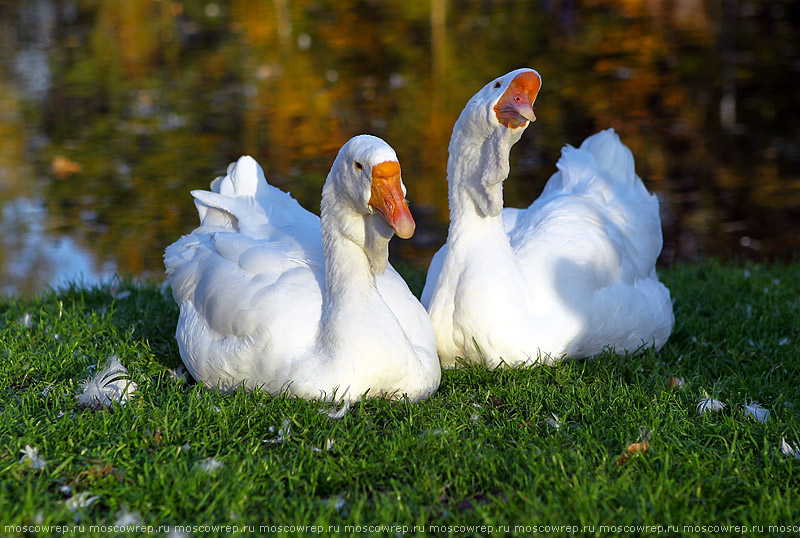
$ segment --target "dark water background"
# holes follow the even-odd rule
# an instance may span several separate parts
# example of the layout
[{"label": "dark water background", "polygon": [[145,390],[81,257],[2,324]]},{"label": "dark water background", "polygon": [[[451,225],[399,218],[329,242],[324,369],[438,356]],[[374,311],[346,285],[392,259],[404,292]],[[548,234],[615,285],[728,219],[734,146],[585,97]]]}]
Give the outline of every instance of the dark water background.
[{"label": "dark water background", "polygon": [[524,1],[233,0],[229,2],[154,0],[0,0],[0,293],[30,294],[72,278],[91,282],[118,273],[161,278],[163,248],[198,223],[189,190],[204,187],[242,153],[252,154],[262,165],[270,182],[288,191],[317,213],[322,182],[339,147],[351,136],[366,132],[383,137],[398,151],[419,231],[410,242],[393,242],[393,258],[424,266],[446,236],[447,218],[445,168],[451,127],[467,99],[493,77],[525,65],[539,70],[544,85],[536,104],[537,119],[512,151],[512,172],[505,189],[507,205],[528,206],[553,171],[562,144],[577,144],[599,128],[614,127],[635,154],[638,173],[661,199],[665,242],[660,264],[704,258],[796,259],[800,240],[800,2],[663,0]]}]

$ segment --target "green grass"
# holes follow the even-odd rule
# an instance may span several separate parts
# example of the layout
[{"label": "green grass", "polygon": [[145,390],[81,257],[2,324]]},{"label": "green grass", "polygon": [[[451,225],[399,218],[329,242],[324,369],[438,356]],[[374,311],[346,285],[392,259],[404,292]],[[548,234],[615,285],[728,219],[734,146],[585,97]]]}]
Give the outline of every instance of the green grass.
[{"label": "green grass", "polygon": [[[549,368],[490,371],[478,366],[445,371],[439,392],[421,404],[372,400],[357,404],[339,421],[319,412],[323,404],[255,392],[226,395],[183,384],[169,373],[181,363],[173,335],[177,314],[174,303],[155,286],[122,283],[115,299],[107,288],[74,288],[32,300],[0,298],[0,535],[26,534],[4,526],[41,525],[27,534],[49,536],[43,525],[82,525],[85,535],[109,536],[89,525],[114,525],[126,510],[146,526],[179,525],[250,525],[322,525],[324,534],[346,534],[346,526],[412,526],[450,525],[453,536],[477,535],[465,526],[491,525],[495,534],[514,534],[515,525],[577,525],[579,534],[609,535],[601,526],[675,525],[683,535],[683,525],[762,525],[800,525],[800,461],[780,452],[781,438],[800,443],[800,265],[724,265],[708,262],[661,271],[675,301],[676,327],[664,350],[633,356],[606,355]],[[116,353],[140,388],[127,405],[99,411],[78,407],[75,397],[84,379]],[[95,503],[74,513],[67,507],[68,488],[100,497]],[[695,406],[705,392],[727,404],[724,410],[699,416]],[[19,462],[26,444],[36,447],[48,465],[39,471]],[[753,399],[771,411],[767,423],[746,419],[742,406]],[[628,444],[650,438],[650,449],[620,463]],[[361,528],[356,534],[395,536],[397,529]],[[224,464],[210,473],[197,464],[212,457]],[[671,376],[685,379],[683,388],[668,387]],[[223,534],[207,528],[195,529],[194,536]],[[547,423],[552,413],[562,421],[559,429]],[[284,443],[267,442],[284,429]],[[544,535],[567,535],[566,529]]]}]

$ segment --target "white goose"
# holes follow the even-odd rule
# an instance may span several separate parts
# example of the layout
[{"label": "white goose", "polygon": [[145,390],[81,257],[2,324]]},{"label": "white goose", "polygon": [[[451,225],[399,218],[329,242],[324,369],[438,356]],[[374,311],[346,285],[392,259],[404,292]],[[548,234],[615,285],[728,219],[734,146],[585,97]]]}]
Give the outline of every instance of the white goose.
[{"label": "white goose", "polygon": [[291,196],[268,184],[257,161],[246,155],[230,166],[227,175],[212,182],[212,191],[192,191],[202,225],[167,248],[164,256],[168,277],[180,314],[176,335],[183,361],[197,381],[228,391],[239,386],[262,388],[274,394],[284,390],[299,397],[355,401],[364,396],[407,397],[414,402],[426,398],[438,388],[441,373],[432,326],[426,312],[388,261],[388,242],[394,233],[408,239],[416,228],[405,200],[405,189],[395,151],[381,139],[363,134],[343,145],[322,188],[321,220],[301,207]]},{"label": "white goose", "polygon": [[539,74],[531,69],[519,69],[490,82],[469,101],[456,123],[451,137],[447,170],[449,186],[450,226],[447,242],[432,260],[422,297],[436,330],[438,351],[443,366],[454,366],[457,357],[490,365],[551,364],[566,356],[577,358],[591,356],[608,347],[633,352],[644,346],[661,347],[669,337],[674,321],[669,291],[656,277],[655,263],[662,246],[658,202],[635,173],[632,154],[611,129],[588,137],[578,149],[566,145],[557,164],[558,171],[549,180],[539,198],[527,209],[503,209],[503,183],[509,172],[509,151],[535,117],[532,106],[542,83]]}]

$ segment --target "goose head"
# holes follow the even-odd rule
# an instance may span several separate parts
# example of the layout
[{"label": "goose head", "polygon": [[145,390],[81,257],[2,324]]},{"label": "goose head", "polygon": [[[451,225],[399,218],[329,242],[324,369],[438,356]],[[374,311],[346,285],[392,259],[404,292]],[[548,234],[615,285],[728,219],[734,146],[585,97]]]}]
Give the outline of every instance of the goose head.
[{"label": "goose head", "polygon": [[[485,89],[491,89],[488,93],[493,94],[494,104],[492,108],[496,120],[502,125],[510,129],[526,128],[528,123],[536,120],[533,106],[541,86],[541,77],[535,70],[524,68],[512,72],[488,84]],[[499,98],[494,98],[499,93]]]},{"label": "goose head", "polygon": [[[508,175],[509,169],[508,157],[511,148],[520,138],[526,127],[536,119],[533,106],[541,85],[541,78],[535,70],[527,68],[515,70],[489,82],[468,101],[454,127],[449,150],[448,180],[461,186],[457,190],[463,190],[474,203],[477,211],[481,216],[498,216],[502,210],[502,183]],[[454,189],[451,189],[451,208],[463,206],[464,202],[453,198]]]},{"label": "goose head", "polygon": [[484,138],[488,138],[493,132],[511,130],[518,140],[529,123],[536,120],[533,106],[541,86],[541,78],[537,71],[529,68],[522,68],[510,72],[489,82],[469,100],[459,119],[464,119],[468,129],[481,131]]},{"label": "goose head", "polygon": [[406,188],[402,181],[401,170],[397,157],[393,149],[380,138],[369,135],[360,135],[353,138],[342,147],[334,161],[328,181],[332,186],[340,203],[356,214],[379,216],[380,220],[372,219],[371,225],[379,228],[388,239],[394,233],[404,239],[410,238],[415,230],[415,223],[405,200]]},{"label": "goose head", "polygon": [[406,189],[402,180],[401,170],[395,151],[382,139],[369,135],[361,135],[353,138],[342,147],[334,162],[324,188],[321,207],[323,243],[331,243],[324,238],[332,239],[334,234],[346,238],[363,249],[375,274],[379,274],[384,271],[388,262],[388,242],[395,233],[402,239],[410,238],[415,230],[415,224],[405,199]]}]

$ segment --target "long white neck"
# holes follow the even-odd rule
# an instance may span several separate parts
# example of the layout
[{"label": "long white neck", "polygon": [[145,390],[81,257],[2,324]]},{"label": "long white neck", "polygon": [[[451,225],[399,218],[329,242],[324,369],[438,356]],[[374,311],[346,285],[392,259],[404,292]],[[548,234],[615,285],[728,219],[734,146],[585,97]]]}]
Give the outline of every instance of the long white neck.
[{"label": "long white neck", "polygon": [[[323,297],[320,341],[330,355],[336,358],[339,352],[349,354],[351,358],[360,352],[362,356],[371,358],[377,355],[376,349],[394,339],[405,338],[401,326],[377,289],[376,276],[384,273],[388,264],[388,245],[392,230],[378,215],[363,215],[355,212],[345,204],[337,203],[332,187],[327,183],[323,191],[321,210],[321,229],[325,259],[325,285]],[[369,327],[374,322],[388,333],[381,342],[374,342]],[[354,331],[362,332],[363,337],[355,338]],[[398,334],[391,334],[393,329]]]},{"label": "long white neck", "polygon": [[507,178],[509,170],[509,155],[511,147],[521,136],[522,129],[497,128],[493,129],[481,128],[479,123],[472,120],[466,108],[454,127],[449,147],[449,156],[447,170],[449,186],[450,228],[450,240],[461,235],[461,231],[469,229],[474,234],[477,229],[486,228],[502,231],[503,181]]},{"label": "long white neck", "polygon": [[333,187],[327,182],[323,190],[321,209],[321,230],[325,260],[325,278],[326,288],[323,302],[324,306],[333,307],[338,305],[342,297],[353,293],[357,295],[375,292],[375,275],[384,273],[388,263],[388,245],[391,235],[387,233],[383,234],[380,226],[374,226],[373,215],[362,215],[355,212],[346,205],[337,202]]},{"label": "long white neck", "polygon": [[337,203],[333,189],[327,183],[323,193],[321,209],[321,228],[325,261],[325,282],[318,342],[316,352],[327,359],[321,367],[326,369],[326,377],[333,386],[338,386],[343,392],[337,393],[337,397],[345,397],[344,393],[356,391],[350,398],[358,397],[366,390],[376,390],[376,386],[403,388],[418,359],[409,339],[396,316],[379,291],[375,276],[384,273],[388,265],[388,244],[392,230],[380,216],[358,214],[344,204]]}]

